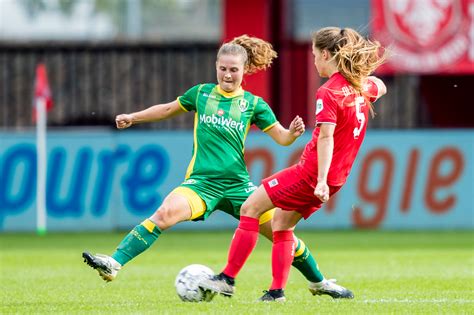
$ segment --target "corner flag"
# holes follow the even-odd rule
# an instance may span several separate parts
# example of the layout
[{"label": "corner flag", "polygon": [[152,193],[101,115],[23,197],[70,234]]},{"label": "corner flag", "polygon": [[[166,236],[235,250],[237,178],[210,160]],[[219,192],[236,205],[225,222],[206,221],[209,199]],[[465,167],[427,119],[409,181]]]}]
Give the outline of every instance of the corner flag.
[{"label": "corner flag", "polygon": [[53,105],[49,83],[47,77],[45,65],[41,63],[37,66],[34,90],[33,113],[33,121],[36,122],[37,169],[37,193],[36,197],[37,209],[37,232],[40,236],[46,233],[46,219],[47,215],[46,202],[46,185],[47,163],[47,151],[46,142],[47,138],[46,134],[47,124],[47,111],[51,109]]},{"label": "corner flag", "polygon": [[37,121],[38,104],[38,100],[42,98],[45,104],[46,111],[51,110],[53,106],[53,102],[50,89],[45,65],[43,63],[37,64],[36,73],[34,91],[33,114],[32,118],[33,122]]}]

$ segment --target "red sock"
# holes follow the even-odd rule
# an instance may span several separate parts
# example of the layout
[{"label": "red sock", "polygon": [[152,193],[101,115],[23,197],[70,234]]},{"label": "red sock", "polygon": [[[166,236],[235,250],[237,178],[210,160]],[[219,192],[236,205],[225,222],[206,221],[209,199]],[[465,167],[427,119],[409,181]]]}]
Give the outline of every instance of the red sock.
[{"label": "red sock", "polygon": [[294,248],[295,250],[293,231],[291,230],[286,230],[284,231],[274,231],[273,234],[272,261],[272,271],[273,279],[272,284],[270,288],[271,290],[278,289],[284,289],[286,285],[288,278],[289,272],[294,256]]},{"label": "red sock", "polygon": [[259,223],[259,219],[243,216],[241,216],[239,225],[235,232],[229,249],[228,262],[223,272],[228,276],[235,278],[245,263],[256,244],[258,239]]}]

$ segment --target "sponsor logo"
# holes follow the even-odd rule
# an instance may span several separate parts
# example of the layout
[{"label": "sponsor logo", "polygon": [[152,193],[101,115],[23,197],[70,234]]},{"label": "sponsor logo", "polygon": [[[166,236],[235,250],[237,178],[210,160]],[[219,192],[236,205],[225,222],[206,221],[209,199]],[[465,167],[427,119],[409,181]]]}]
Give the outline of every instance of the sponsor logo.
[{"label": "sponsor logo", "polygon": [[316,106],[316,115],[320,113],[323,109],[323,103],[322,99],[317,99]]},{"label": "sponsor logo", "polygon": [[217,113],[219,116],[223,116],[224,114],[224,110],[220,109],[219,109]]},{"label": "sponsor logo", "polygon": [[184,180],[183,184],[195,184],[196,182],[197,181],[193,179],[189,179],[185,181]]},{"label": "sponsor logo", "polygon": [[276,178],[271,180],[268,182],[269,187],[271,188],[277,186],[279,184],[277,179]]},{"label": "sponsor logo", "polygon": [[257,187],[255,186],[251,187],[249,187],[244,189],[246,193],[249,193],[257,189]]},{"label": "sponsor logo", "polygon": [[216,96],[215,95],[211,95],[207,93],[203,93],[203,96],[208,98],[215,99],[216,99]]},{"label": "sponsor logo", "polygon": [[217,116],[217,115],[212,114],[211,116],[205,114],[201,114],[199,117],[200,124],[201,123],[211,124],[217,127],[225,127],[234,129],[239,131],[243,131],[244,129],[244,124],[241,122],[237,122],[230,117],[226,118]]}]

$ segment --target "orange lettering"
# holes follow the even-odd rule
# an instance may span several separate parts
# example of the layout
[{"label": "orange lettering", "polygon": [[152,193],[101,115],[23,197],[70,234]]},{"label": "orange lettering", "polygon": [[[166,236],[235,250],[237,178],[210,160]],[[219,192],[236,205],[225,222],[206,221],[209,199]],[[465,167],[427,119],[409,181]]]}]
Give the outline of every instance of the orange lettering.
[{"label": "orange lettering", "polygon": [[415,149],[410,152],[410,154],[405,177],[406,182],[403,188],[403,193],[400,208],[401,212],[408,212],[411,204],[413,189],[418,162],[419,158],[419,149]]},{"label": "orange lettering", "polygon": [[[352,219],[356,227],[365,228],[373,228],[378,227],[385,217],[389,199],[390,187],[393,175],[394,161],[391,153],[385,149],[379,149],[371,152],[367,155],[362,164],[361,174],[357,185],[359,194],[362,200],[368,203],[374,204],[376,211],[374,215],[370,218],[364,218],[363,211],[360,207],[355,207],[352,215]],[[377,177],[381,176],[382,178],[379,189],[375,190],[369,190],[369,175],[373,164],[378,161],[382,162],[384,166],[384,170],[383,174],[377,174]]]},{"label": "orange lettering", "polygon": [[299,160],[301,155],[303,152],[304,148],[298,148],[300,149],[296,149],[290,156],[288,160],[287,167],[293,166],[293,165],[297,164]]},{"label": "orange lettering", "polygon": [[[455,148],[446,148],[441,150],[434,156],[430,166],[424,197],[425,203],[432,213],[439,214],[445,212],[454,206],[456,198],[452,193],[442,200],[437,200],[435,194],[441,188],[448,187],[454,184],[461,174],[464,167],[464,160],[461,152]],[[442,166],[443,162],[447,161],[451,161],[452,167],[449,173],[444,175],[440,174],[440,170]]]},{"label": "orange lettering", "polygon": [[[274,168],[274,160],[272,155],[270,151],[266,149],[259,148],[251,150],[247,150],[245,153],[245,159],[247,167],[250,171],[251,166],[254,162],[261,161],[262,161],[264,169],[262,176],[262,178],[265,178],[271,176]],[[254,183],[258,185],[260,183]]]}]

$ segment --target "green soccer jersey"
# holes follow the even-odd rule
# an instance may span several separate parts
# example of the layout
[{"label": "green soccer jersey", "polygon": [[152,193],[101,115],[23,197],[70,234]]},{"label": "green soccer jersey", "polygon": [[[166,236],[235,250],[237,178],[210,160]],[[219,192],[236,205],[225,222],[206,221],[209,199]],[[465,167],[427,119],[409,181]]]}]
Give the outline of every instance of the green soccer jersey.
[{"label": "green soccer jersey", "polygon": [[261,130],[266,131],[277,123],[276,117],[267,103],[261,98],[241,89],[233,93],[227,93],[215,84],[201,84],[191,88],[177,99],[180,105],[185,111],[195,111],[193,156],[186,172],[186,179],[194,177],[200,178],[241,180],[248,180],[249,176],[244,159],[244,143],[250,127],[253,123]]}]

